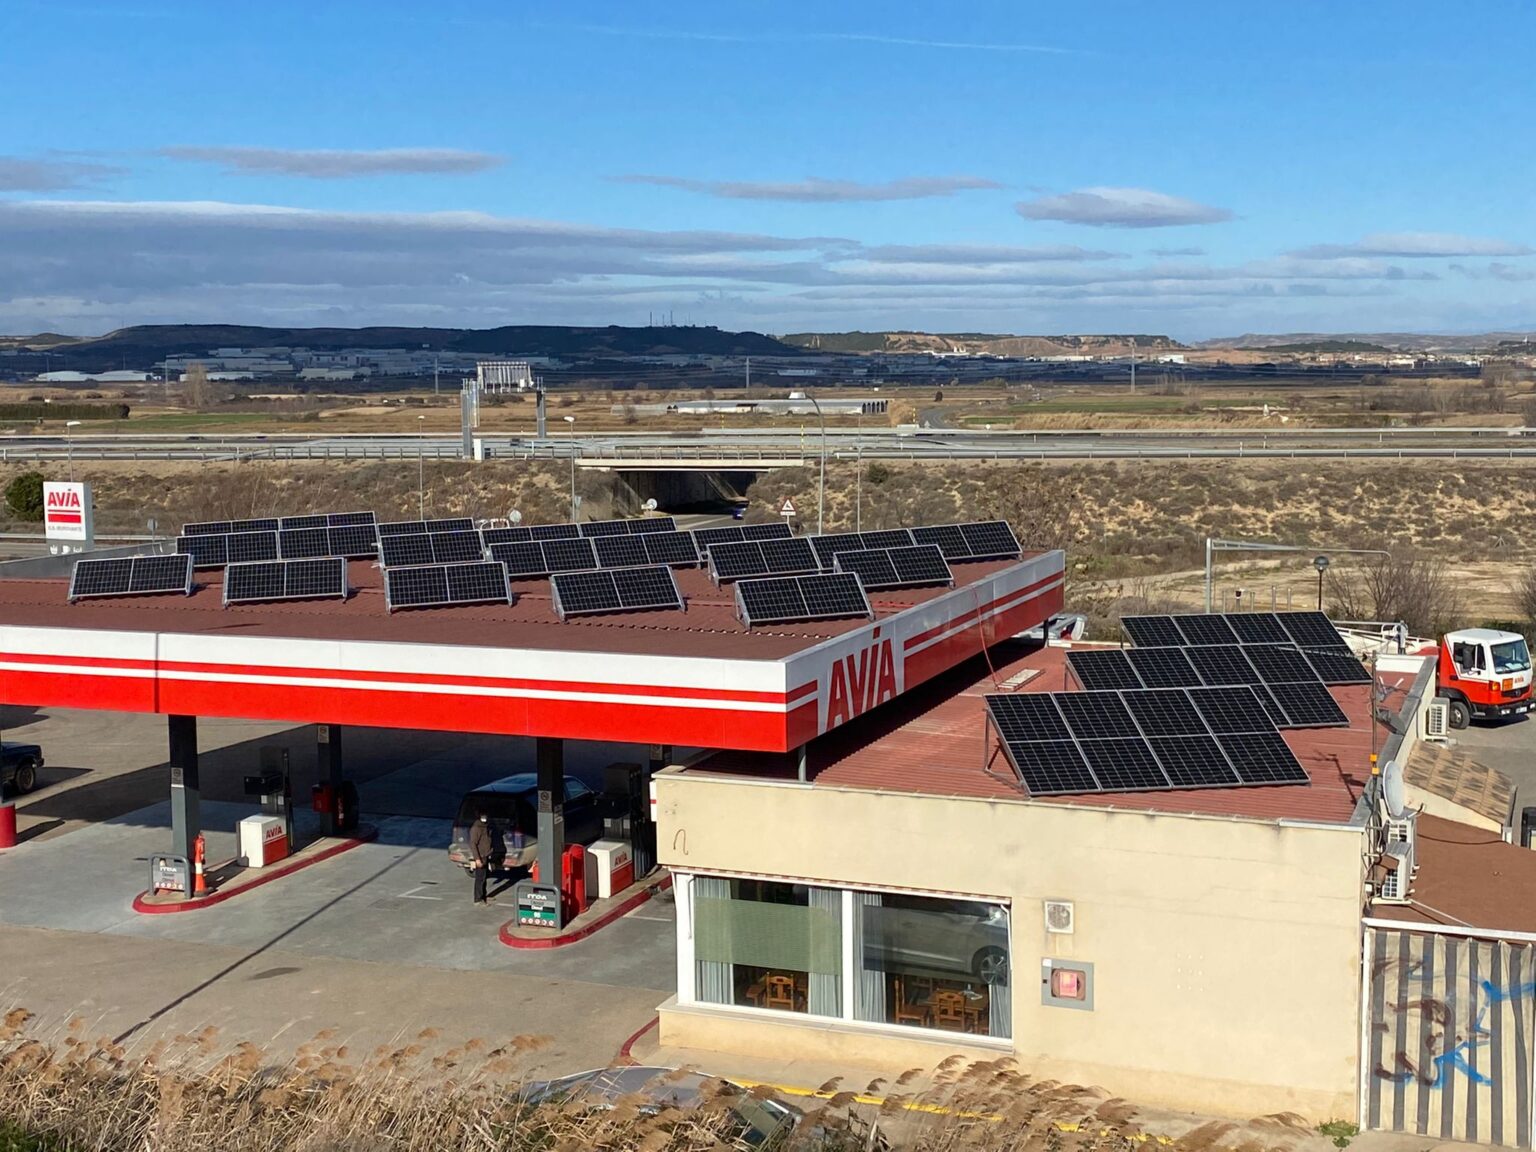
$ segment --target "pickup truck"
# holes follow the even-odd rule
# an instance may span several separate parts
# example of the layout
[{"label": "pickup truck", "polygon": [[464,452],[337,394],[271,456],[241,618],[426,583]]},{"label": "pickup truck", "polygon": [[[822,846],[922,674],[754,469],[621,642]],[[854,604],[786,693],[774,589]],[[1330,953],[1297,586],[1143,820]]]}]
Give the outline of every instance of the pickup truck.
[{"label": "pickup truck", "polygon": [[5,742],[0,744],[0,797],[7,793],[24,794],[31,791],[37,784],[37,772],[45,764],[40,746],[26,743]]}]

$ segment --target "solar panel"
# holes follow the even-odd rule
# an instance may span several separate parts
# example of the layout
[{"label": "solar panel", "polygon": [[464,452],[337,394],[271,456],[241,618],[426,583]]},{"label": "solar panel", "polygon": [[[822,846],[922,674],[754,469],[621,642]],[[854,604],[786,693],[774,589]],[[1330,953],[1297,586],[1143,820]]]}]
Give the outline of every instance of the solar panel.
[{"label": "solar panel", "polygon": [[749,627],[758,624],[816,620],[852,616],[874,617],[856,576],[845,572],[816,575],[743,580],[735,584],[738,613]]},{"label": "solar panel", "polygon": [[643,535],[600,536],[593,541],[598,562],[604,567],[621,567],[647,564],[649,560]]},{"label": "solar panel", "polygon": [[986,696],[986,703],[1001,737],[1008,742],[1051,740],[1070,740],[1072,735],[1057,706],[1057,699],[1066,699],[1069,694],[1056,695],[1047,693],[1006,693]]},{"label": "solar panel", "polygon": [[457,517],[428,520],[424,522],[426,531],[430,533],[455,532],[468,532],[476,530],[473,519],[468,517]]},{"label": "solar panel", "polygon": [[1103,739],[1125,737],[1138,737],[1140,733],[1120,694],[1112,691],[1086,691],[1054,694],[1057,706],[1070,727],[1072,734],[1081,740]]},{"label": "solar panel", "polygon": [[184,537],[211,535],[227,535],[231,530],[230,521],[220,521],[218,522],[196,522],[183,525],[180,535]]},{"label": "solar panel", "polygon": [[802,538],[777,539],[771,538],[753,542],[748,545],[760,548],[766,572],[775,575],[790,575],[817,572],[818,562],[809,540]]},{"label": "solar panel", "polygon": [[638,568],[604,569],[592,571],[555,573],[551,577],[551,592],[556,612],[562,621],[572,616],[661,609],[682,610],[682,601],[670,569],[660,565]]},{"label": "solar panel", "polygon": [[426,532],[426,523],[423,519],[412,521],[386,522],[377,524],[377,533],[380,538],[395,535],[414,535]]},{"label": "solar panel", "polygon": [[1273,732],[1275,725],[1250,686],[1189,688],[1187,695],[1210,731],[1218,735],[1234,733]]},{"label": "solar panel", "polygon": [[1231,644],[1237,641],[1236,635],[1222,615],[1187,614],[1175,616],[1171,618],[1184,636],[1187,644],[1196,645]]},{"label": "solar panel", "polygon": [[866,592],[898,587],[900,581],[887,550],[842,551],[834,556],[834,570],[840,572],[850,572],[857,575]]},{"label": "solar panel", "polygon": [[1324,684],[1371,683],[1373,678],[1370,672],[1355,655],[1336,649],[1306,650],[1303,655]]},{"label": "solar panel", "polygon": [[383,537],[380,542],[382,563],[386,568],[402,566],[420,566],[434,564],[434,558],[431,537],[424,532],[410,535],[392,535]]},{"label": "solar panel", "polygon": [[503,543],[525,542],[531,539],[532,528],[526,526],[513,526],[500,528],[488,528],[482,530],[482,538],[487,546]]},{"label": "solar panel", "polygon": [[1239,645],[1213,645],[1202,647],[1192,647],[1185,649],[1185,655],[1206,685],[1238,685],[1262,683],[1262,678],[1247,659]]},{"label": "solar panel", "polygon": [[371,522],[332,526],[328,531],[331,555],[349,558],[377,557],[379,549],[379,541],[375,525]]},{"label": "solar panel", "polygon": [[677,530],[674,518],[670,516],[649,516],[632,519],[628,521],[631,534],[671,533]]},{"label": "solar panel", "polygon": [[613,535],[629,535],[628,521],[624,520],[609,520],[605,521],[591,521],[577,525],[581,536],[589,538],[595,538]]},{"label": "solar panel", "polygon": [[1291,638],[1299,647],[1318,648],[1348,648],[1341,634],[1325,614],[1320,612],[1286,612],[1276,614],[1279,622]]},{"label": "solar panel", "polygon": [[788,523],[783,520],[763,523],[741,525],[739,529],[741,533],[740,538],[746,540],[759,540],[789,538],[793,533]]},{"label": "solar panel", "polygon": [[384,569],[387,611],[410,607],[448,606],[487,602],[510,603],[512,598],[505,569],[497,562],[478,561],[473,563],[389,568]]},{"label": "solar panel", "polygon": [[1010,526],[1004,521],[995,521],[968,523],[959,525],[972,560],[1016,558],[1021,554],[1021,548]]},{"label": "solar panel", "polygon": [[447,530],[430,534],[431,552],[431,562],[444,564],[465,563],[484,560],[484,548],[479,532],[472,530]]},{"label": "solar panel", "polygon": [[1084,690],[1113,690],[1142,688],[1142,683],[1122,650],[1085,650],[1067,652],[1068,665]]},{"label": "solar panel", "polygon": [[671,532],[676,530],[675,520],[671,516],[638,517],[586,522],[577,526],[580,536],[592,538],[620,535],[641,535],[651,533]]},{"label": "solar panel", "polygon": [[278,533],[270,532],[232,533],[226,540],[227,562],[231,564],[246,562],[275,560],[278,556]]},{"label": "solar panel", "polygon": [[698,564],[699,558],[694,538],[691,533],[678,531],[641,534],[646,549],[648,562],[654,564],[693,566]]},{"label": "solar panel", "polygon": [[1257,683],[1251,686],[1254,693],[1260,704],[1276,728],[1289,727],[1289,719],[1284,710],[1274,698],[1267,685]]},{"label": "solar panel", "polygon": [[1165,646],[1182,646],[1187,642],[1170,615],[1166,615],[1121,617],[1121,625],[1134,644],[1142,647]]},{"label": "solar panel", "polygon": [[1099,792],[1101,788],[1077,745],[1069,740],[1007,744],[1007,748],[1020,777],[1032,795],[1054,795]]},{"label": "solar panel", "polygon": [[1131,648],[1124,651],[1127,659],[1143,683],[1150,688],[1173,688],[1200,685],[1203,681],[1187,659],[1183,648]]},{"label": "solar panel", "polygon": [[1217,741],[1244,784],[1310,784],[1310,779],[1293,752],[1279,734],[1274,732],[1256,732],[1220,736]]},{"label": "solar panel", "polygon": [[1165,790],[1171,787],[1170,779],[1146,743],[1140,737],[1080,740],[1079,746],[1087,763],[1104,791],[1134,791]]},{"label": "solar panel", "polygon": [[1151,738],[1148,743],[1174,788],[1231,786],[1241,783],[1240,777],[1227,760],[1215,738],[1208,735],[1182,735]]},{"label": "solar panel", "polygon": [[497,543],[489,546],[492,561],[502,563],[511,579],[517,579],[546,576],[548,572],[542,545],[538,542]]},{"label": "solar panel", "polygon": [[1348,726],[1348,718],[1324,685],[1315,681],[1308,683],[1274,683],[1266,686],[1286,715],[1286,727],[1315,727]]},{"label": "solar panel", "polygon": [[819,565],[822,569],[829,570],[833,568],[835,555],[840,551],[860,551],[866,549],[862,533],[838,533],[812,536],[808,538],[814,550]]},{"label": "solar panel", "polygon": [[283,559],[319,558],[330,554],[329,530],[324,527],[283,531],[278,533],[279,556]]},{"label": "solar panel", "polygon": [[768,574],[761,544],[756,542],[722,542],[711,545],[708,550],[708,556],[711,578],[717,583]]},{"label": "solar panel", "polygon": [[571,523],[559,523],[530,526],[530,539],[540,541],[559,539],[575,539],[580,537],[580,531],[578,525]]},{"label": "solar panel", "polygon": [[1263,682],[1269,684],[1293,682],[1318,682],[1317,674],[1301,653],[1293,647],[1276,645],[1254,645],[1244,647],[1244,654],[1262,678]]},{"label": "solar panel", "polygon": [[697,529],[693,532],[697,549],[702,553],[715,544],[740,542],[745,539],[743,527],[735,526],[724,526],[712,528]]},{"label": "solar panel", "polygon": [[318,598],[347,598],[346,560],[338,556],[328,558],[232,564],[225,572],[223,590],[223,604]]},{"label": "solar panel", "polygon": [[582,538],[555,538],[541,541],[546,567],[548,573],[591,569],[600,567],[591,540]]},{"label": "solar panel", "polygon": [[279,525],[280,530],[292,530],[301,529],[324,528],[329,526],[328,516],[321,514],[309,515],[285,516],[280,518]]},{"label": "solar panel", "polygon": [[193,558],[188,553],[76,561],[72,570],[68,598],[71,603],[78,599],[176,592],[189,596],[193,589]]},{"label": "solar panel", "polygon": [[327,527],[349,527],[376,524],[376,514],[372,511],[360,511],[362,512],[339,513],[331,513],[327,515]]},{"label": "solar panel", "polygon": [[865,550],[898,548],[912,546],[914,541],[908,529],[893,529],[857,533]]},{"label": "solar panel", "polygon": [[963,533],[958,525],[938,525],[936,526],[919,526],[911,529],[913,540],[919,544],[932,544],[939,547],[946,560],[961,560],[969,558],[970,550]]},{"label": "solar panel", "polygon": [[1204,734],[1208,731],[1198,711],[1184,691],[1176,689],[1146,689],[1125,691],[1121,697],[1143,733],[1148,737]]},{"label": "solar panel", "polygon": [[177,537],[177,552],[190,555],[196,568],[223,567],[228,561],[227,547],[229,538],[227,533],[184,536]]},{"label": "solar panel", "polygon": [[1232,613],[1227,615],[1227,621],[1242,643],[1290,643],[1290,638],[1273,612],[1251,612],[1249,613]]}]

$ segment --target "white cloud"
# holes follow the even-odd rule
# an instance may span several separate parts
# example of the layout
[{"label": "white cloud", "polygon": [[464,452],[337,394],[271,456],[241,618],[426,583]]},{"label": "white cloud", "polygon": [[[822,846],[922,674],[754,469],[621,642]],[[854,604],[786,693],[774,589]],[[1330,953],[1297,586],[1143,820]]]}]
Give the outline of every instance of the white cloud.
[{"label": "white cloud", "polygon": [[1134,188],[1092,187],[1061,194],[1050,195],[1019,203],[1016,207],[1019,214],[1029,219],[1057,221],[1099,227],[1134,228],[1150,228],[1215,223],[1234,219],[1234,214],[1229,210],[1150,190]]},{"label": "white cloud", "polygon": [[996,189],[1003,186],[992,180],[970,176],[902,178],[884,182],[863,182],[814,178],[794,182],[730,181],[703,180],[661,175],[627,175],[619,178],[621,182],[674,188],[730,199],[765,200],[810,203],[886,201],[948,197],[959,191]]},{"label": "white cloud", "polygon": [[403,148],[372,150],[310,150],[225,146],[181,146],[160,148],[158,154],[172,159],[221,165],[227,172],[276,174],[318,179],[340,179],[393,174],[469,174],[493,169],[504,163],[504,157],[482,152],[435,148]]},{"label": "white cloud", "polygon": [[95,162],[64,158],[54,155],[31,157],[0,155],[0,192],[52,192],[78,188],[123,173],[123,168]]},{"label": "white cloud", "polygon": [[1149,254],[1162,258],[1197,257],[1206,255],[1206,249],[1199,247],[1177,247],[1175,248],[1158,248],[1149,250]]},{"label": "white cloud", "polygon": [[1122,258],[1122,253],[1085,249],[1075,245],[1054,245],[1033,247],[1000,245],[928,244],[924,245],[883,245],[866,248],[860,254],[864,260],[880,263],[946,264],[1020,264],[1025,263],[1095,261]]},{"label": "white cloud", "polygon": [[1373,234],[1353,243],[1313,245],[1292,251],[1288,254],[1301,259],[1329,260],[1356,257],[1425,258],[1523,256],[1532,254],[1533,249],[1527,245],[1501,240],[1442,233],[1419,232]]}]

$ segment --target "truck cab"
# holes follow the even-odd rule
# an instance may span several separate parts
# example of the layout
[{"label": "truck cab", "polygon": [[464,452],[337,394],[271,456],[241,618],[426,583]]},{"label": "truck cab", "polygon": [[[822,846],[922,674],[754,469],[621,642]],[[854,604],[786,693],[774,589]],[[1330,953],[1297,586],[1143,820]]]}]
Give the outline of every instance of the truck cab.
[{"label": "truck cab", "polygon": [[1532,706],[1532,663],[1526,640],[1519,634],[1490,629],[1467,629],[1445,634],[1440,643],[1437,674],[1438,694],[1450,701],[1450,723],[1453,728],[1465,728],[1472,719],[1502,717],[1529,712]]}]

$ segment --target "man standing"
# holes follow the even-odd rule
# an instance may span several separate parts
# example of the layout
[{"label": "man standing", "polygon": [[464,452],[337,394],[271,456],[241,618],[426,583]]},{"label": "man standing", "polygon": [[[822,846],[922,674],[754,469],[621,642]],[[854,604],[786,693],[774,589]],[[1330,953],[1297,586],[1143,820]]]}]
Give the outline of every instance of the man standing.
[{"label": "man standing", "polygon": [[469,840],[470,851],[473,863],[474,893],[473,900],[475,904],[485,904],[487,900],[487,875],[491,866],[494,842],[493,830],[490,825],[488,813],[482,812],[471,829]]}]

